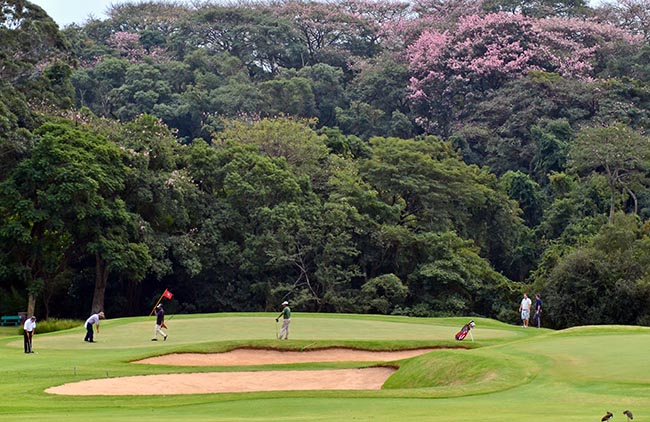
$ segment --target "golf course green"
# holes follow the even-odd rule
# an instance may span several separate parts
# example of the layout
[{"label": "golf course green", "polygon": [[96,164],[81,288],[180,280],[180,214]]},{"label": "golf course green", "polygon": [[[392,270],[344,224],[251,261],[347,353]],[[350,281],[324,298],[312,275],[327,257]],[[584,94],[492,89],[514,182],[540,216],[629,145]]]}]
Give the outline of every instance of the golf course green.
[{"label": "golf course green", "polygon": [[[34,336],[34,354],[23,354],[23,340],[17,327],[0,327],[0,421],[60,422],[149,421],[452,421],[519,421],[523,420],[598,421],[609,410],[615,415],[613,420],[627,421],[622,412],[629,408],[637,421],[650,421],[650,328],[621,326],[578,327],[560,331],[513,326],[486,319],[475,319],[474,340],[454,341],[454,335],[468,318],[415,318],[362,315],[293,313],[290,341],[276,340],[275,313],[175,315],[168,323],[168,341],[152,342],[154,318],[106,319],[94,344],[84,342],[84,327]],[[172,395],[162,387],[156,395],[111,396],[91,395],[77,396],[50,394],[45,389],[86,380],[173,373],[320,370],[388,366],[385,362],[327,362],[242,366],[184,366],[133,364],[137,360],[174,353],[215,353],[241,348],[278,349],[306,351],[334,347],[370,350],[437,349],[426,354],[393,362],[388,365],[397,368],[379,390],[302,390],[298,383],[292,391]],[[283,373],[287,384],[293,384],[290,373]]]}]

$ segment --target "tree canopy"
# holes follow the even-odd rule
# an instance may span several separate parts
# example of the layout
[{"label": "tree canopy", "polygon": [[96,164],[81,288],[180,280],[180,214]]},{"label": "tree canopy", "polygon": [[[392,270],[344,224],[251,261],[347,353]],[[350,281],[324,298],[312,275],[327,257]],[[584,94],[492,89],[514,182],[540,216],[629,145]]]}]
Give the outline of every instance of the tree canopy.
[{"label": "tree canopy", "polygon": [[[626,0],[595,6],[579,1],[455,0],[374,3],[360,0],[210,3],[134,2],[109,6],[106,19],[93,19],[61,29],[40,7],[23,0],[0,2],[0,314],[30,310],[49,316],[79,317],[102,309],[110,315],[135,315],[147,312],[165,288],[175,293],[169,309],[175,312],[255,311],[273,309],[286,298],[303,311],[366,312],[420,316],[477,314],[515,323],[519,293],[543,293],[550,327],[587,323],[650,324],[647,251],[650,228],[650,159],[647,134],[650,127],[650,69],[646,3]],[[597,303],[604,294],[620,305],[614,309]],[[584,295],[584,302],[576,306],[574,295]]]}]

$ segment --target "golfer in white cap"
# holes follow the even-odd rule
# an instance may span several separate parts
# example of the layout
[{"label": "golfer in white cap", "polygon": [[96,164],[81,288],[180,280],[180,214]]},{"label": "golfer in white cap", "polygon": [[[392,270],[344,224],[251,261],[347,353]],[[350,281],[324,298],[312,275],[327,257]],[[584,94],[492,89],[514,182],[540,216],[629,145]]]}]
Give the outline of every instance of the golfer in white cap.
[{"label": "golfer in white cap", "polygon": [[283,321],[281,329],[279,334],[278,339],[282,339],[284,335],[284,339],[288,339],[289,331],[289,327],[291,319],[291,311],[288,305],[289,305],[288,301],[284,301],[282,304],[283,308],[280,314],[276,319],[276,323],[280,319],[278,318],[283,317]]},{"label": "golfer in white cap", "polygon": [[166,341],[167,337],[166,333],[162,331],[162,327],[165,327],[164,320],[165,312],[162,304],[158,304],[156,308],[156,322],[154,332],[154,337],[150,340],[157,341],[158,334],[161,334],[163,336],[163,340]]}]

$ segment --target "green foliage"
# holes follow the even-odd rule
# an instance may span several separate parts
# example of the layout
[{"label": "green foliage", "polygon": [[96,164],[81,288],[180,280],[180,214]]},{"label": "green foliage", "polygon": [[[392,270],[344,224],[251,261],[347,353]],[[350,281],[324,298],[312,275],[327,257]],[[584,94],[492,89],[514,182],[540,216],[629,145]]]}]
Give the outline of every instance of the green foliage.
[{"label": "green foliage", "polygon": [[547,275],[540,273],[540,287],[545,293],[546,302],[554,304],[547,314],[554,325],[561,327],[585,324],[598,324],[619,323],[636,324],[647,319],[648,294],[647,275],[650,263],[642,251],[647,247],[647,237],[640,230],[638,222],[634,217],[617,214],[612,224],[603,224],[597,233],[590,236],[587,244],[580,244],[559,253],[561,243],[554,248],[556,252],[552,258],[548,252],[541,268],[553,268]]},{"label": "green foliage", "polygon": [[647,188],[650,183],[645,174],[650,167],[650,148],[646,137],[622,124],[617,124],[611,126],[587,129],[581,131],[571,149],[570,158],[570,165],[575,172],[589,176],[593,173],[603,174],[606,180],[610,195],[610,204],[609,219],[611,223],[619,201],[619,191],[622,190],[634,199],[633,213],[638,213],[635,190],[641,188]]},{"label": "green foliage", "polygon": [[24,312],[26,308],[26,302],[25,297],[15,286],[12,286],[8,289],[0,288],[0,315],[16,315],[20,312]]},{"label": "green foliage", "polygon": [[[41,321],[37,321],[37,326],[35,331],[35,335],[43,334],[53,332],[67,330],[74,328],[77,328],[84,325],[84,321],[81,320],[63,319],[52,318],[47,320]],[[22,328],[19,334],[23,335],[22,334]]]},{"label": "green foliage", "polygon": [[536,226],[539,222],[543,208],[542,200],[543,198],[541,190],[538,184],[531,180],[529,176],[523,173],[508,171],[500,179],[499,183],[501,189],[507,193],[509,197],[517,202],[522,210],[524,219],[530,227]]},{"label": "green foliage", "polygon": [[546,303],[554,305],[545,307],[549,318],[561,327],[571,326],[583,324],[604,324],[613,322],[609,311],[612,307],[612,303],[606,299],[612,296],[614,284],[613,275],[602,252],[592,249],[580,249],[563,258],[549,275],[549,282],[544,293]]},{"label": "green foliage", "polygon": [[387,274],[368,280],[361,288],[362,301],[365,302],[365,311],[376,312],[382,314],[390,314],[393,308],[400,305],[406,298],[408,294],[408,287],[404,285],[398,277],[393,274]]},{"label": "green foliage", "polygon": [[266,81],[260,85],[261,92],[265,99],[265,104],[264,108],[270,117],[283,114],[302,117],[307,117],[314,114],[315,102],[310,81],[304,78],[297,77],[292,79]]},{"label": "green foliage", "polygon": [[[4,0],[0,12],[0,37],[3,41],[0,51],[0,61],[3,65],[0,69],[0,76],[5,80],[20,87],[28,86],[34,78],[34,73],[40,77],[38,68],[58,59],[67,60],[68,46],[57,25],[39,6],[22,0]],[[35,95],[40,94],[34,90]]]}]

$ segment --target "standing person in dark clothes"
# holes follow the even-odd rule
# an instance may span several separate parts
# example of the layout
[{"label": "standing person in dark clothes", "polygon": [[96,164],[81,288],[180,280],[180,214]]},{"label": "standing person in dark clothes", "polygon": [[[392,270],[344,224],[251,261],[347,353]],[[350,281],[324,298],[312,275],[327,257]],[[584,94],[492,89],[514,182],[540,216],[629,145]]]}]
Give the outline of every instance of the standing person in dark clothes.
[{"label": "standing person in dark clothes", "polygon": [[167,334],[162,331],[162,327],[164,326],[164,317],[165,313],[162,304],[158,304],[156,308],[156,323],[154,333],[154,338],[151,340],[156,342],[159,332],[163,337],[164,342],[167,338]]},{"label": "standing person in dark clothes", "polygon": [[289,331],[289,327],[291,320],[291,311],[286,300],[282,304],[283,308],[281,314],[276,318],[276,322],[278,322],[279,318],[283,316],[283,321],[281,329],[279,334],[278,339],[282,339],[283,337],[288,340]]},{"label": "standing person in dark clothes", "polygon": [[31,315],[31,318],[27,319],[24,324],[24,353],[34,353],[32,349],[32,342],[33,336],[36,326],[36,317]]},{"label": "standing person in dark clothes", "polygon": [[541,328],[542,303],[541,297],[539,293],[536,293],[535,296],[536,302],[535,300],[534,311],[534,319],[536,322],[537,328]]},{"label": "standing person in dark clothes", "polygon": [[93,324],[94,326],[95,324],[97,333],[99,333],[100,318],[104,320],[105,316],[103,312],[96,313],[98,314],[93,314],[87,319],[85,323],[85,327],[87,331],[84,341],[89,342],[94,342]]}]

